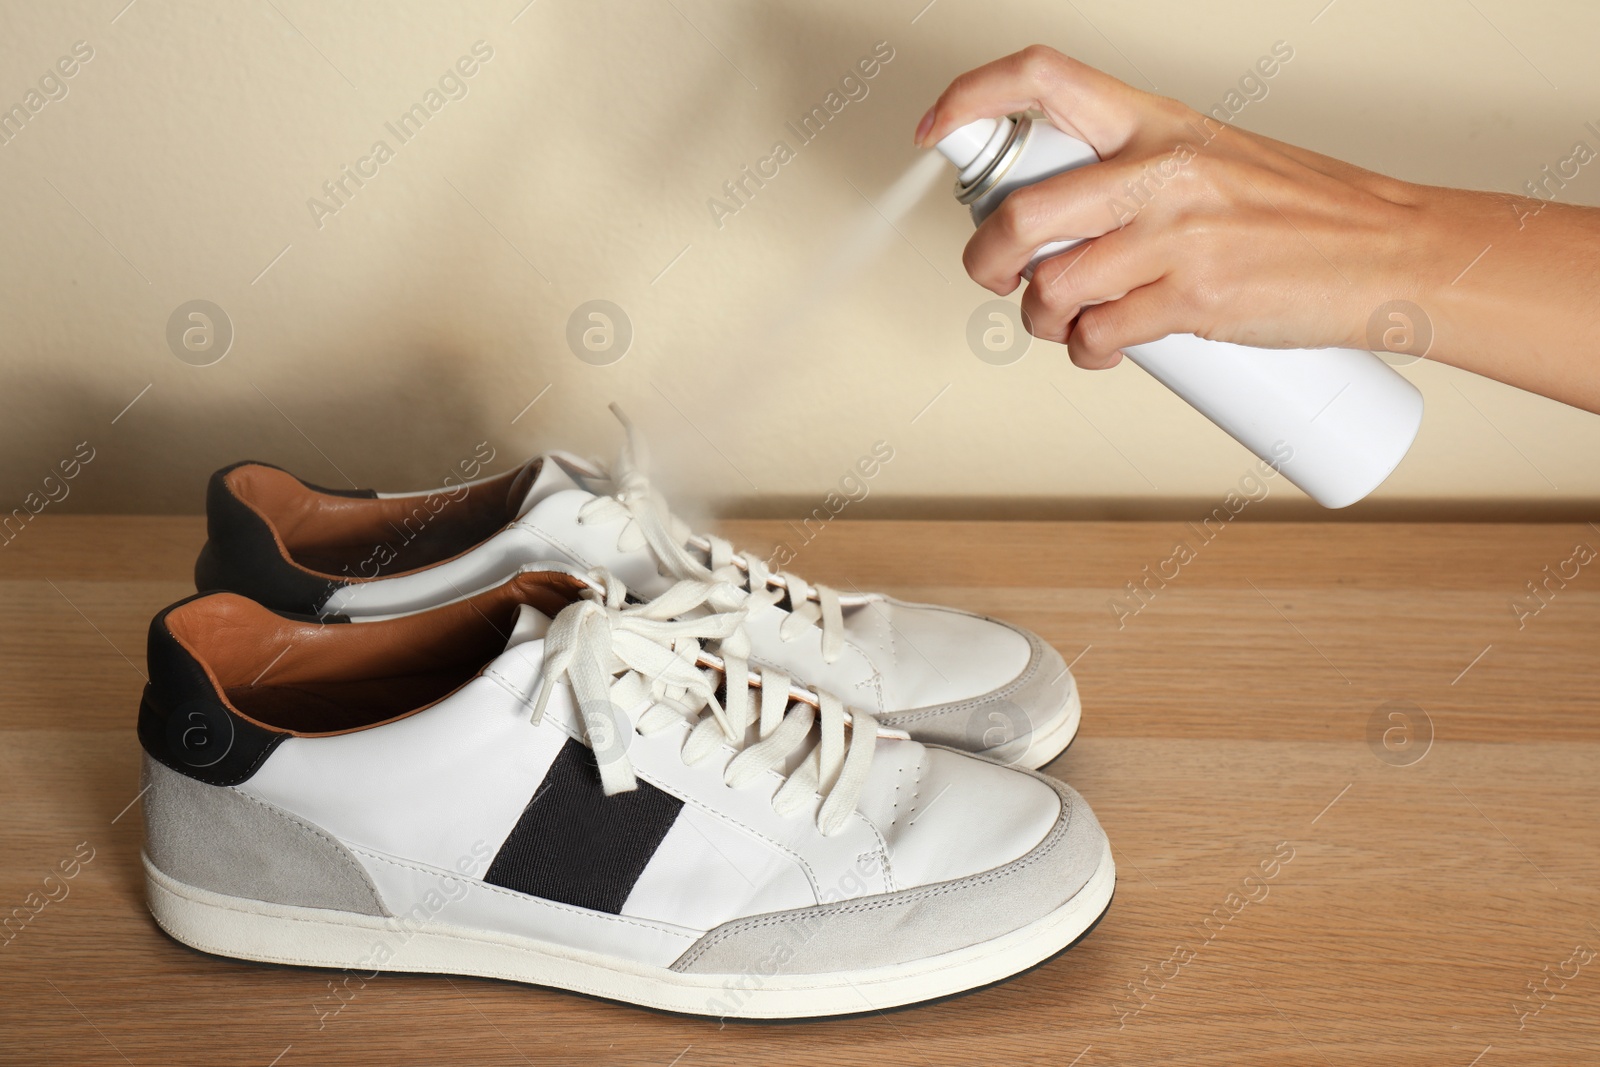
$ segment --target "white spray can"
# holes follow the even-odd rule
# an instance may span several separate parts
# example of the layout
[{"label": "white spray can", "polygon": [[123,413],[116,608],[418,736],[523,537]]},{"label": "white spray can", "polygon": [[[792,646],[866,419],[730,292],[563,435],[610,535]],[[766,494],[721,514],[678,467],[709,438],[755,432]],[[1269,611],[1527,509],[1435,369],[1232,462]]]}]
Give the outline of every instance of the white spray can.
[{"label": "white spray can", "polygon": [[[1351,349],[1267,350],[1178,334],[1150,343],[1125,347],[1125,355],[1327,508],[1342,508],[1363,498],[1384,481],[1406,454],[1421,424],[1423,397],[1414,386],[1371,352]],[[1022,114],[1007,118],[978,120],[958,129],[937,143],[938,150],[961,171],[956,183],[956,198],[969,205],[975,224],[980,224],[1012,190],[1099,160],[1093,148],[1041,120]],[[1030,278],[1034,265],[1082,242],[1054,241],[1038,249],[1024,274]]]}]

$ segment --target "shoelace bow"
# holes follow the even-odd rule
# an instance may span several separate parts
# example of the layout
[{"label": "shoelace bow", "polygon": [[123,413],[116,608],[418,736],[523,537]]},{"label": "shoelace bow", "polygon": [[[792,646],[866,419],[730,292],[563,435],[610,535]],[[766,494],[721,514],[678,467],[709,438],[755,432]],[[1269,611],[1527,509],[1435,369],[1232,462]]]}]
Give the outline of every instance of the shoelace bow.
[{"label": "shoelace bow", "polygon": [[[836,696],[815,690],[816,705],[791,697],[790,678],[781,672],[762,668],[755,683],[748,674],[748,642],[742,610],[691,614],[731,596],[725,582],[681,581],[648,604],[629,606],[624,585],[601,570],[591,575],[602,586],[560,611],[547,631],[542,676],[534,700],[532,720],[539,722],[558,677],[568,678],[585,729],[595,750],[605,794],[634,790],[638,782],[618,731],[633,729],[646,736],[688,719],[695,722],[681,753],[686,764],[697,764],[725,743],[740,750],[723,773],[726,784],[736,789],[783,765],[806,743],[820,718],[820,737],[774,795],[773,808],[781,815],[794,814],[820,794],[826,796],[816,822],[823,834],[839,833],[855,809],[870,766],[879,729],[874,717],[862,711],[847,711]],[[723,701],[718,702],[718,669],[701,665],[701,640],[717,640],[722,650]],[[630,728],[620,711],[648,702],[650,706]],[[752,725],[757,739],[748,741]]]},{"label": "shoelace bow", "polygon": [[[791,607],[779,627],[780,638],[791,641],[814,627],[821,628],[823,661],[833,663],[843,651],[844,624],[838,591],[824,585],[812,585],[788,571],[772,572],[758,555],[736,551],[726,539],[694,532],[671,512],[664,498],[647,478],[647,445],[615,402],[609,407],[624,427],[625,439],[617,461],[609,471],[614,493],[587,501],[579,511],[579,521],[593,520],[603,522],[622,516],[630,521],[619,536],[619,547],[627,552],[647,544],[672,578],[720,583],[712,606],[719,611],[734,611],[763,604],[776,605],[787,596]],[[706,553],[709,566],[688,549],[692,545]]]}]

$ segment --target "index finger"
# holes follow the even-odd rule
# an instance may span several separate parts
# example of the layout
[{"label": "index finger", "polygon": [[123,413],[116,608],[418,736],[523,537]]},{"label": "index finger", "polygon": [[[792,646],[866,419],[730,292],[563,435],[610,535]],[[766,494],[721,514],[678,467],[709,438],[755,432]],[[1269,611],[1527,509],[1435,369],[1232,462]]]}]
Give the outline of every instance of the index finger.
[{"label": "index finger", "polygon": [[1103,158],[1121,150],[1137,131],[1140,111],[1154,97],[1044,45],[1034,45],[958,76],[939,98],[930,112],[933,122],[924,129],[919,126],[917,144],[929,147],[957,128],[978,119],[997,117],[1028,109],[1039,109],[1060,129],[1090,144]]}]

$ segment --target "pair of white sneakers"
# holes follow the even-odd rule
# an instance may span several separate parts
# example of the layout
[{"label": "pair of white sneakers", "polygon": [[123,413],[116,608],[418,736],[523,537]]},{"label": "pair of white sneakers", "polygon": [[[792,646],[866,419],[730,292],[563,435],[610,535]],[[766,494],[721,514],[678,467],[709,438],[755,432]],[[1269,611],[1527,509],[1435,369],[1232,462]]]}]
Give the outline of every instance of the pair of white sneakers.
[{"label": "pair of white sneakers", "polygon": [[319,489],[267,464],[241,463],[216,473],[208,490],[208,541],[195,570],[203,593],[164,610],[150,625],[150,678],[138,719],[145,760],[146,864],[151,911],[177,940],[218,955],[370,972],[423,971],[511,978],[674,1011],[727,1017],[796,1018],[867,1012],[953,994],[1012,976],[1070,946],[1106,911],[1116,881],[1109,845],[1090,809],[1071,788],[1031,771],[1061,752],[1078,728],[1077,687],[1058,653],[1028,631],[969,613],[807,583],[676,520],[646,480],[633,434],[612,469],[559,452],[503,475],[406,495]]}]

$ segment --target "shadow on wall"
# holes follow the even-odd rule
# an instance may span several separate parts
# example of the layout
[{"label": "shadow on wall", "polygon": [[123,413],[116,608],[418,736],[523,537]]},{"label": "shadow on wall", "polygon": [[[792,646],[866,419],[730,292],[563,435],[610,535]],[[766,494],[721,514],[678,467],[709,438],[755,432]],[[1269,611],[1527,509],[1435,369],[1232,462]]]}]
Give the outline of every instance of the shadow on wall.
[{"label": "shadow on wall", "polygon": [[[101,387],[71,391],[46,381],[12,383],[8,401],[27,408],[31,431],[12,426],[18,444],[6,458],[12,496],[0,502],[13,530],[31,514],[95,511],[94,499],[115,485],[121,511],[136,513],[194,513],[203,511],[206,481],[215,469],[237,460],[252,459],[279,465],[314,483],[333,488],[359,487],[400,490],[440,484],[459,459],[471,459],[484,441],[495,454],[487,466],[496,472],[527,458],[507,450],[504,436],[488,432],[484,395],[454,372],[464,354],[431,347],[393,355],[385,373],[343,393],[319,392],[269,402],[240,376],[229,388],[174,385],[167,380],[128,406],[130,398]],[[356,453],[349,441],[383,442]],[[224,444],[201,449],[196,442]]]},{"label": "shadow on wall", "polygon": [[[81,360],[79,374],[49,368],[51,360],[19,356],[4,397],[11,442],[1,482],[0,515],[108,510],[144,514],[200,511],[206,478],[217,467],[245,458],[275,463],[319,484],[407,488],[434,484],[483,440],[498,450],[494,469],[526,459],[526,446],[508,446],[508,438],[531,429],[532,417],[513,430],[498,409],[505,401],[472,362],[479,353],[451,346],[452,320],[475,314],[487,288],[461,276],[459,248],[435,257],[414,255],[417,234],[401,227],[396,238],[410,241],[405,270],[392,258],[379,259],[359,278],[360,299],[341,293],[303,311],[303,322],[279,335],[336,332],[349,342],[230,355],[213,367],[183,368],[160,349],[158,309],[125,327],[126,349]],[[675,118],[647,125],[641,136],[605,138],[580,146],[564,180],[580,183],[595,175],[679,187],[698,216],[708,189],[689,172],[698,157],[741,153],[719,138],[719,117],[737,105],[730,93],[730,69],[714,57],[693,64],[689,82],[670,94]],[[816,101],[882,36],[865,16],[812,21],[775,7],[735,9],[728,35],[753,44],[763,97],[792,102],[796,116]],[[468,152],[451,165],[462,173],[503,179],[471,185],[472,205],[489,219],[515,218],[530,199],[561,205],[561,191],[516,180],[542,171],[537,130],[550,102],[533,98],[491,114]],[[409,345],[375,360],[370,338],[394,333],[377,318],[354,320],[342,309],[396,307],[427,321]],[[564,324],[548,306],[528,345],[535,350],[560,337]],[[228,301],[242,336],[268,334],[268,328],[248,329],[248,318],[283,312]],[[153,382],[146,394],[124,376],[95,373],[103,363],[143,367],[138,379]],[[489,229],[457,233],[459,246],[497,247],[501,237]],[[626,33],[628,13],[603,10],[596,17],[617,21],[614,33]],[[614,429],[607,419],[595,432],[609,455]],[[573,447],[576,442],[546,438],[534,430],[540,447]],[[826,168],[829,158],[817,152],[807,165]],[[796,64],[795,57],[820,56],[815,66]],[[307,375],[321,383],[308,389],[294,379]],[[73,478],[65,478],[62,462],[76,463]],[[565,353],[546,369],[560,374]],[[853,135],[870,136],[865,120]]]}]

